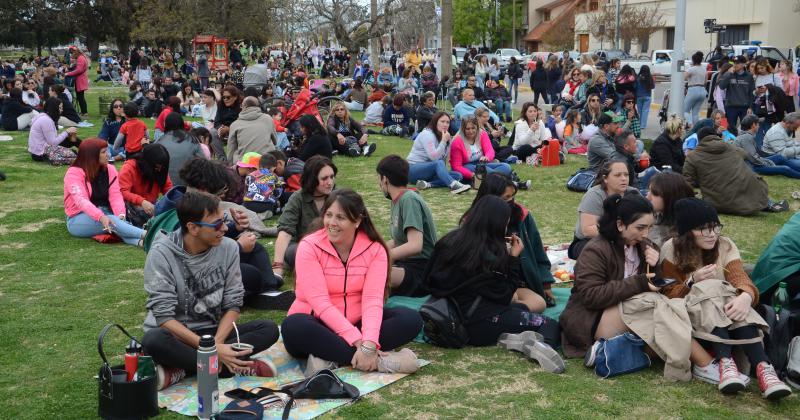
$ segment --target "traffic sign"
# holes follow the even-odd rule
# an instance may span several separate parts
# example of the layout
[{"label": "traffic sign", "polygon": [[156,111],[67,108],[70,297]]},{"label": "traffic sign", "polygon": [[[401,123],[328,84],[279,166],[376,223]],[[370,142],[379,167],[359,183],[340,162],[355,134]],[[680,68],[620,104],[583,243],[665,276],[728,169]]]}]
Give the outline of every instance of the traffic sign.
[{"label": "traffic sign", "polygon": [[716,25],[716,19],[704,19],[704,26],[707,27],[712,27]]}]

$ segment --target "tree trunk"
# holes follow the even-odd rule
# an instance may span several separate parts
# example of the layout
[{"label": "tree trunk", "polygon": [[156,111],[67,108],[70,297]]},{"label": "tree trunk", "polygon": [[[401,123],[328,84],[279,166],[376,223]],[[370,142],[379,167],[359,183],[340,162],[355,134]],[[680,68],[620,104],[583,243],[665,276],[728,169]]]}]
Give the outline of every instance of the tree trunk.
[{"label": "tree trunk", "polygon": [[97,62],[99,55],[99,47],[100,41],[92,36],[87,36],[86,41],[86,47],[90,54],[92,62]]},{"label": "tree trunk", "polygon": [[[372,64],[371,68],[374,70],[378,70],[380,67],[380,54],[379,39],[374,33],[371,39],[370,37],[370,60]],[[378,9],[377,0],[371,0],[371,19],[373,22],[376,20],[378,13]]]},{"label": "tree trunk", "polygon": [[440,36],[441,40],[441,61],[440,65],[442,78],[451,76],[452,72],[452,60],[451,56],[452,52],[452,32],[453,28],[452,15],[453,11],[452,4],[452,0],[442,0],[441,7],[441,32]]},{"label": "tree trunk", "polygon": [[37,56],[41,57],[42,55],[43,38],[42,29],[38,27],[35,31],[36,45],[37,52]]}]

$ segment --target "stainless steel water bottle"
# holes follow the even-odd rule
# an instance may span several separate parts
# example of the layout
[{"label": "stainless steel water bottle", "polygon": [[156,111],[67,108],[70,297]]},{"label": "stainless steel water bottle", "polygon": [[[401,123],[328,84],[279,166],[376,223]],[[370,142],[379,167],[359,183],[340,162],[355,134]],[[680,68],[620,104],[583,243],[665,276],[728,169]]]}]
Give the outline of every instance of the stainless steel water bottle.
[{"label": "stainless steel water bottle", "polygon": [[219,363],[214,337],[210,335],[203,335],[200,340],[199,347],[197,353],[197,373],[198,395],[198,411],[197,416],[201,419],[209,419],[216,418],[219,411],[218,379]]}]

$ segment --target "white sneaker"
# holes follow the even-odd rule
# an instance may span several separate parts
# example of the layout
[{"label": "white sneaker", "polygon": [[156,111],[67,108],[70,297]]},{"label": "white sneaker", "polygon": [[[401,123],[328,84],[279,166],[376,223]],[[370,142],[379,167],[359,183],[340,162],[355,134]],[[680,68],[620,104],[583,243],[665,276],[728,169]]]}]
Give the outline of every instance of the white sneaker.
[{"label": "white sneaker", "polygon": [[595,367],[595,361],[597,353],[600,343],[600,341],[595,341],[590,348],[585,354],[584,359],[584,363],[586,367]]},{"label": "white sneaker", "polygon": [[[717,360],[713,360],[710,364],[704,367],[701,367],[697,365],[693,365],[692,370],[692,374],[694,378],[714,385],[719,385],[719,364]],[[750,377],[740,372],[740,377],[746,388],[750,381]]]},{"label": "white sneaker", "polygon": [[306,364],[306,368],[304,372],[304,377],[308,378],[312,376],[321,370],[326,369],[332,370],[338,368],[338,366],[335,362],[327,361],[309,354]]},{"label": "white sneaker", "polygon": [[430,183],[424,180],[418,180],[416,184],[417,189],[420,190],[424,190],[430,188],[432,188],[431,187]]},{"label": "white sneaker", "polygon": [[453,181],[450,186],[451,192],[451,193],[455,194],[459,194],[469,190],[471,187],[468,185],[462,184],[461,182],[457,181]]},{"label": "white sneaker", "polygon": [[408,374],[416,372],[419,368],[417,355],[410,349],[404,348],[399,351],[393,351],[379,354],[378,365],[378,371],[384,373],[397,373]]}]

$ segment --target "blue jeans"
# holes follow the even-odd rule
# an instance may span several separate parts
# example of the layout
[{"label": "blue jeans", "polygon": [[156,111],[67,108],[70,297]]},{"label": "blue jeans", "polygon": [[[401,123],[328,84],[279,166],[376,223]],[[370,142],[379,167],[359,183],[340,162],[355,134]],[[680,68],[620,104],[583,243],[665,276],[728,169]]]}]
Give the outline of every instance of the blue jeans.
[{"label": "blue jeans", "polygon": [[[93,219],[85,213],[82,212],[74,216],[67,218],[67,230],[72,236],[85,238],[107,233],[100,222]],[[104,207],[100,207],[103,212],[111,221],[111,231],[116,234],[127,244],[136,246],[145,233],[145,231],[126,222],[113,215],[110,209]]]},{"label": "blue jeans", "polygon": [[518,93],[519,79],[511,77],[509,77],[509,91],[512,96],[512,100],[518,100]]},{"label": "blue jeans", "polygon": [[733,131],[738,125],[741,120],[746,116],[748,107],[746,106],[732,106],[725,104],[725,110],[726,118],[728,122],[729,126],[729,130]]},{"label": "blue jeans", "polygon": [[[510,176],[512,169],[510,165],[506,163],[490,162],[486,163],[487,174],[495,173],[495,172]],[[463,165],[467,170],[474,173],[478,162],[470,162]]]},{"label": "blue jeans", "polygon": [[751,167],[755,173],[762,175],[783,175],[792,178],[796,179],[800,179],[800,171],[795,170],[790,167],[785,165],[767,166],[756,166],[748,162]]},{"label": "blue jeans", "polygon": [[623,104],[624,94],[617,93],[616,96],[617,96],[616,105],[615,113],[620,113],[622,109]]},{"label": "blue jeans", "polygon": [[636,105],[640,115],[640,126],[642,130],[646,129],[649,113],[650,107],[652,100],[650,96],[643,97],[637,97],[636,101]]},{"label": "blue jeans", "polygon": [[503,100],[502,98],[498,98],[496,102],[496,114],[499,116],[505,115],[507,119],[511,120],[511,102]]},{"label": "blue jeans", "polygon": [[759,127],[754,137],[758,150],[761,150],[763,144],[763,140],[766,133],[771,127],[773,125],[769,122],[765,121],[759,124]]},{"label": "blue jeans", "polygon": [[278,142],[277,143],[276,148],[281,151],[283,151],[287,149],[290,145],[287,134],[284,132],[277,132],[276,134]]},{"label": "blue jeans", "polygon": [[647,195],[650,179],[656,174],[661,172],[654,166],[649,167],[640,175],[638,180],[639,184],[639,189],[642,195],[645,196]]},{"label": "blue jeans", "polygon": [[704,87],[700,86],[694,86],[688,88],[684,103],[684,112],[686,118],[693,126],[699,119],[700,108],[707,97],[707,93]]},{"label": "blue jeans", "polygon": [[424,180],[429,182],[432,187],[449,187],[453,181],[459,181],[464,178],[460,173],[453,171],[448,171],[443,160],[435,160],[437,161],[409,164],[409,179],[410,183],[415,183],[419,180]]}]

